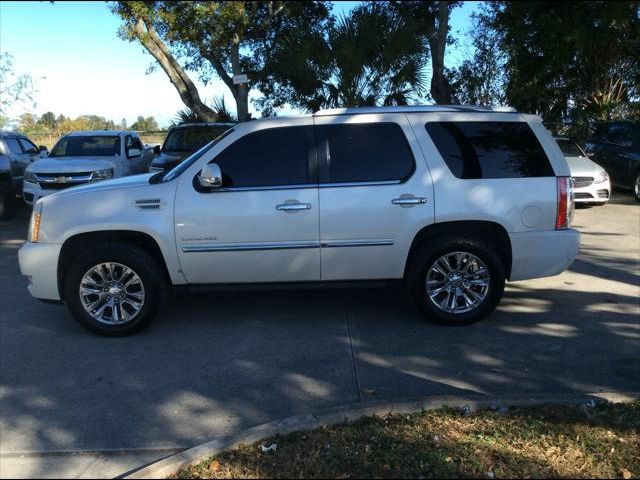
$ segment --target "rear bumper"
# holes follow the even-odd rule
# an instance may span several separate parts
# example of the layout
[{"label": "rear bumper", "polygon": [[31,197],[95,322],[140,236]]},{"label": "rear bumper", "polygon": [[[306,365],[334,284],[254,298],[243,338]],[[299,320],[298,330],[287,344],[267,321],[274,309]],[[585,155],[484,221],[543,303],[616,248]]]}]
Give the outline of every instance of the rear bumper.
[{"label": "rear bumper", "polygon": [[578,231],[571,229],[566,230],[516,233],[510,234],[513,260],[510,281],[553,276],[561,273],[573,263],[579,251],[580,241],[580,235]]},{"label": "rear bumper", "polygon": [[32,296],[38,299],[59,301],[61,299],[58,287],[57,268],[61,245],[55,244],[47,244],[31,243],[27,242],[19,249],[19,262],[22,275],[29,277],[29,284],[28,289]]}]

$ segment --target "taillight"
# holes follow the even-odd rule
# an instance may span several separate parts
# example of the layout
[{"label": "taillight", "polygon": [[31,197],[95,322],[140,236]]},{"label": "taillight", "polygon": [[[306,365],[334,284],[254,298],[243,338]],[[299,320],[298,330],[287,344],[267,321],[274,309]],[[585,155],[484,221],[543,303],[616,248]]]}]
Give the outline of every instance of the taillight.
[{"label": "taillight", "polygon": [[555,227],[557,230],[569,228],[573,217],[575,200],[574,198],[573,183],[573,179],[570,177],[557,177],[557,213]]}]

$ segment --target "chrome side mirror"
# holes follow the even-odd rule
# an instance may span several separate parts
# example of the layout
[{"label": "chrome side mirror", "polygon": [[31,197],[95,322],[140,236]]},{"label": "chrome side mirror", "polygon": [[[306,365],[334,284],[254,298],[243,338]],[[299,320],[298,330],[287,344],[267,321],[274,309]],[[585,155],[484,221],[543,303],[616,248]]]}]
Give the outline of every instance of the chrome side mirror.
[{"label": "chrome side mirror", "polygon": [[211,163],[204,166],[200,172],[198,177],[198,181],[201,186],[205,188],[218,188],[222,186],[222,175],[220,167],[215,163]]}]

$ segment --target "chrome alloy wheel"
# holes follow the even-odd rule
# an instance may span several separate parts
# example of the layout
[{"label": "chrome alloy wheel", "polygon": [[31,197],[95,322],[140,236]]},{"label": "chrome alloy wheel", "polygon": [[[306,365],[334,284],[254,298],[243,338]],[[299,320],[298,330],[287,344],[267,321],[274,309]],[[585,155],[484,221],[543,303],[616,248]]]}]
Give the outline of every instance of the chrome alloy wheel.
[{"label": "chrome alloy wheel", "polygon": [[444,255],[437,259],[428,270],[426,277],[426,290],[431,302],[444,312],[458,314],[469,312],[478,307],[485,299],[489,290],[490,278],[489,272],[484,263],[476,256],[467,252],[452,252]]},{"label": "chrome alloy wheel", "polygon": [[145,292],[143,284],[139,276],[131,268],[119,263],[109,262],[96,265],[88,270],[80,282],[79,293],[82,305],[87,313],[97,321],[109,325],[121,325],[134,319],[143,308],[145,299]]}]

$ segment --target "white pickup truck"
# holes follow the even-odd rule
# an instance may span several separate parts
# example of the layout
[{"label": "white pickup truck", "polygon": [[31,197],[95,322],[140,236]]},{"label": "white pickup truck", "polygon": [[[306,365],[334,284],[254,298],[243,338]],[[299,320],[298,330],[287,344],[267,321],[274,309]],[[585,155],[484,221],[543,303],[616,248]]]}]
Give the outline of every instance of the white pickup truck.
[{"label": "white pickup truck", "polygon": [[154,155],[153,150],[144,148],[137,134],[132,131],[86,131],[69,133],[61,138],[53,148],[48,156],[29,165],[24,176],[23,197],[26,203],[32,205],[40,198],[66,188],[108,179],[122,177],[147,172]]}]

